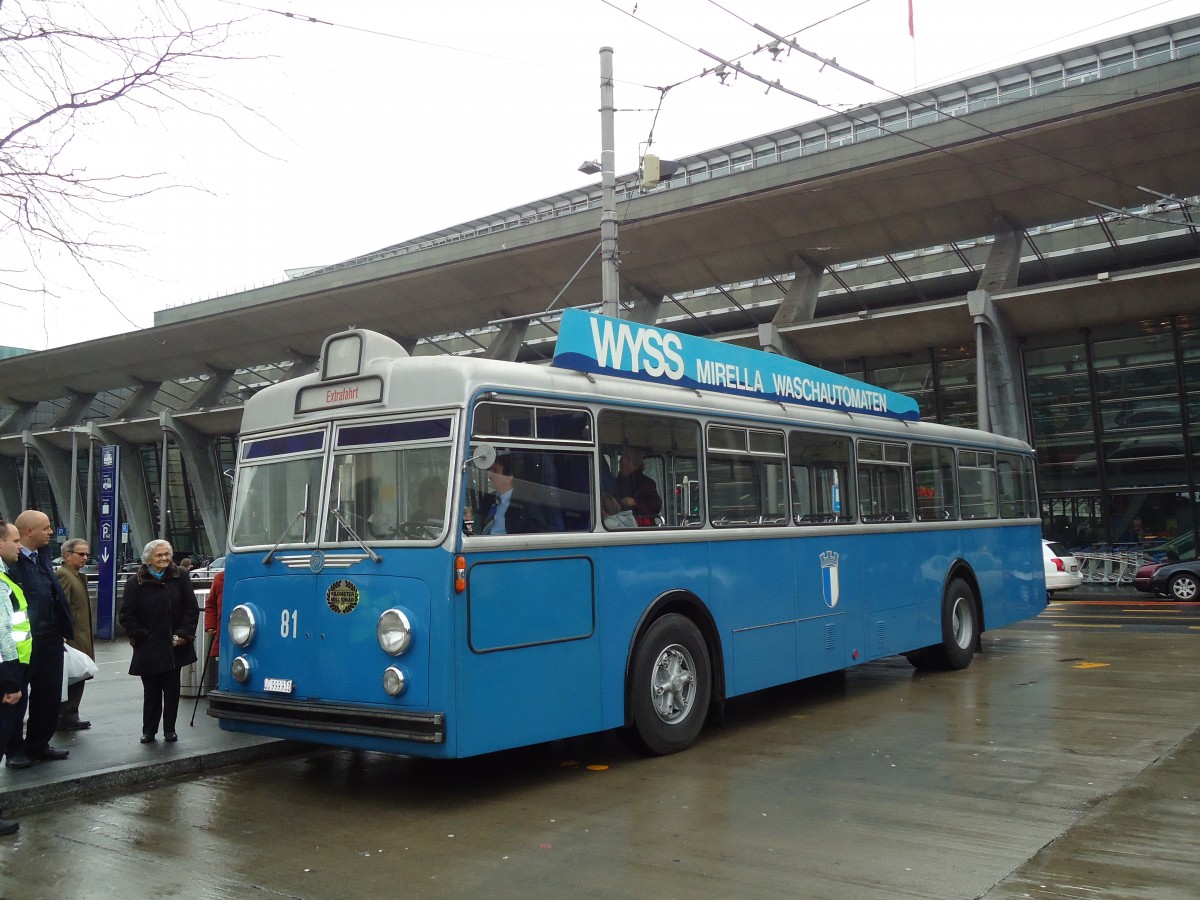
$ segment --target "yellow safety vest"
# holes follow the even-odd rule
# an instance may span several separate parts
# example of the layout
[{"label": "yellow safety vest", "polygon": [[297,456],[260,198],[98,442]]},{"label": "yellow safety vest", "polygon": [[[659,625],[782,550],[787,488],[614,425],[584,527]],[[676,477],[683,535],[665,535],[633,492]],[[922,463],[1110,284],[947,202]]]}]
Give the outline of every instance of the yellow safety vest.
[{"label": "yellow safety vest", "polygon": [[12,636],[17,647],[19,663],[28,665],[30,661],[32,645],[31,632],[31,627],[27,610],[27,604],[24,593],[21,587],[11,579],[7,573],[0,572],[0,580],[7,584],[18,602],[18,609],[12,613]]}]

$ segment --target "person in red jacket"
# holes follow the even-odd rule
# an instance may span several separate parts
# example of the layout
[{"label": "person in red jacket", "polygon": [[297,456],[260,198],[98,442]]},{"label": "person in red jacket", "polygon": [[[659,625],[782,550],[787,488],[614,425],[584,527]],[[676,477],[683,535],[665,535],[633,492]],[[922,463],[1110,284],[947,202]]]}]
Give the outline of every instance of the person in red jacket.
[{"label": "person in red jacket", "polygon": [[222,599],[224,580],[224,571],[223,569],[216,574],[211,586],[205,605],[204,616],[204,625],[205,631],[211,638],[209,657],[213,659],[217,658],[219,654],[219,633],[222,609]]}]

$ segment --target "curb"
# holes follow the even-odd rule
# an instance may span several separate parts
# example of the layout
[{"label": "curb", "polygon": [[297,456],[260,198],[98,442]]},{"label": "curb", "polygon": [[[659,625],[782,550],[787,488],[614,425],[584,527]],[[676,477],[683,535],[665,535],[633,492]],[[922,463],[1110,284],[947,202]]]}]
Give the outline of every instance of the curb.
[{"label": "curb", "polygon": [[66,800],[71,800],[122,788],[140,788],[156,782],[192,775],[197,775],[238,764],[311,751],[314,745],[298,741],[277,740],[245,747],[199,754],[143,765],[124,765],[71,777],[58,781],[0,791],[0,807],[7,815],[28,812],[39,807]]}]

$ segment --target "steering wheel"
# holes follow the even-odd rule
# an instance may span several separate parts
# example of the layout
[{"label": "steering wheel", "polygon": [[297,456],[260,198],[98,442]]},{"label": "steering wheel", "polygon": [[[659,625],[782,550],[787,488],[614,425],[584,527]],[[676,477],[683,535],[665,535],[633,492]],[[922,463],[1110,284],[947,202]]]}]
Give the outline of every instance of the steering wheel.
[{"label": "steering wheel", "polygon": [[398,524],[396,529],[398,533],[403,535],[406,539],[423,540],[436,538],[440,532],[440,524],[436,525],[423,522],[409,521]]}]

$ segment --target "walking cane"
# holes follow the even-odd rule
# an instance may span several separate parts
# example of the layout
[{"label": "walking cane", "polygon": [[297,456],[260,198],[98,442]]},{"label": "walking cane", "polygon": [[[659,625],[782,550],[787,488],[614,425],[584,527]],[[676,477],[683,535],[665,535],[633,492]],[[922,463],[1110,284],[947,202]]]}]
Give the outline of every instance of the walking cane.
[{"label": "walking cane", "polygon": [[198,687],[192,715],[189,725],[193,728],[199,701],[204,689],[206,676],[209,663],[211,659],[211,638],[209,644],[206,648],[205,659]]}]

